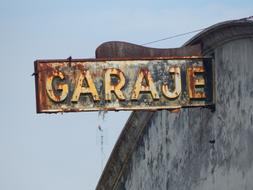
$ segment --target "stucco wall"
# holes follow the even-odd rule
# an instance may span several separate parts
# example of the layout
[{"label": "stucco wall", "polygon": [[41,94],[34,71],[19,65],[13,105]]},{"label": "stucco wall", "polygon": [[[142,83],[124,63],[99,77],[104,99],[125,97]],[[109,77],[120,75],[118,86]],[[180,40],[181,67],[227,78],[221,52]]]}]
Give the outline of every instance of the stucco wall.
[{"label": "stucco wall", "polygon": [[214,50],[216,79],[216,109],[213,113],[209,108],[195,108],[183,109],[178,113],[173,113],[166,111],[159,111],[154,114],[148,124],[131,157],[128,162],[128,166],[124,171],[115,187],[116,189],[139,190],[151,190],[158,189],[181,190],[252,190],[253,188],[253,38],[245,38],[226,42],[218,47]]}]

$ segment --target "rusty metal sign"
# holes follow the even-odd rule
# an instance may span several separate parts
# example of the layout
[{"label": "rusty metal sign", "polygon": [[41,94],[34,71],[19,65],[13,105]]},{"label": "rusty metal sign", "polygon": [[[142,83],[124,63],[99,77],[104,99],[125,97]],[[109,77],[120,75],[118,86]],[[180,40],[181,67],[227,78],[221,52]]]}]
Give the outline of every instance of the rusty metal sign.
[{"label": "rusty metal sign", "polygon": [[200,106],[213,105],[213,73],[212,62],[210,58],[196,57],[163,57],[161,58],[144,58],[136,60],[134,59],[92,59],[40,60],[35,61],[35,73],[37,105],[37,113],[68,112],[90,111],[107,110],[148,110],[173,109],[183,107]]}]

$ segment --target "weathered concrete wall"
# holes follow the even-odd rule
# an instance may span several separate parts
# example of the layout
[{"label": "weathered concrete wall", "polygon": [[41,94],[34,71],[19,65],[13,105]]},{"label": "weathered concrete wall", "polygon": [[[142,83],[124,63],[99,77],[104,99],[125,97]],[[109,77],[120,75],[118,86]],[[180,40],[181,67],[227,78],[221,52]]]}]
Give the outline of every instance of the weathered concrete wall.
[{"label": "weathered concrete wall", "polygon": [[154,114],[148,124],[131,157],[128,162],[128,167],[124,171],[114,189],[141,190],[166,189],[171,190],[253,190],[253,38],[243,38],[235,40],[226,42],[214,49],[216,77],[216,111],[214,112],[206,108],[197,108],[183,109],[178,113],[171,113],[167,111],[159,111]]}]

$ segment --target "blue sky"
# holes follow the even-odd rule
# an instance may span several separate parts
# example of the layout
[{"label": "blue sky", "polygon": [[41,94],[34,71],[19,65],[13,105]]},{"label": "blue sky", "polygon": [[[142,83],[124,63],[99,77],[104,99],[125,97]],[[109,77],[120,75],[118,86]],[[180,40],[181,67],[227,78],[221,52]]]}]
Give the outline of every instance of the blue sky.
[{"label": "blue sky", "polygon": [[[215,23],[231,19],[236,19],[253,15],[253,1],[235,1],[231,0],[221,1],[179,1],[159,0],[153,1],[149,0],[105,1],[69,1],[63,0],[59,1],[45,0],[41,1],[29,0],[17,1],[11,0],[0,0],[0,38],[1,72],[0,76],[1,86],[0,97],[1,103],[0,126],[0,190],[53,190],[57,189],[66,190],[72,189],[79,190],[94,190],[101,173],[101,156],[98,127],[100,123],[105,132],[104,163],[107,159],[128,117],[131,112],[111,112],[107,114],[104,121],[98,117],[98,113],[37,114],[35,108],[35,94],[34,79],[31,75],[33,71],[33,60],[41,59],[66,58],[70,56],[74,58],[87,58],[94,57],[96,47],[105,41],[120,40],[140,44],[181,33],[190,31],[209,26]],[[180,46],[193,35],[182,37],[149,45],[151,46],[165,48]]]}]

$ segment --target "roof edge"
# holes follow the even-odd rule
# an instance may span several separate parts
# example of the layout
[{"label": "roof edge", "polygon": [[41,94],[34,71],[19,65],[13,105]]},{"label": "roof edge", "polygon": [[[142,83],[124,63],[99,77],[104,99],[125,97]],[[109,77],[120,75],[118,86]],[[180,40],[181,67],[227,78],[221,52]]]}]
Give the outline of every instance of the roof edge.
[{"label": "roof edge", "polygon": [[201,44],[202,48],[202,54],[207,54],[214,49],[219,46],[230,41],[247,37],[253,37],[253,21],[251,17],[242,19],[235,20],[231,20],[218,23],[211,26],[205,29],[204,30],[193,37],[185,43],[184,43],[182,47],[197,44]]},{"label": "roof edge", "polygon": [[120,177],[122,173],[122,172],[127,165],[128,159],[132,153],[146,125],[149,121],[150,120],[146,118],[151,118],[154,112],[150,111],[136,111],[132,112],[123,129],[112,151],[105,167],[101,175],[98,183],[96,187],[96,190],[104,190],[113,189]]}]

